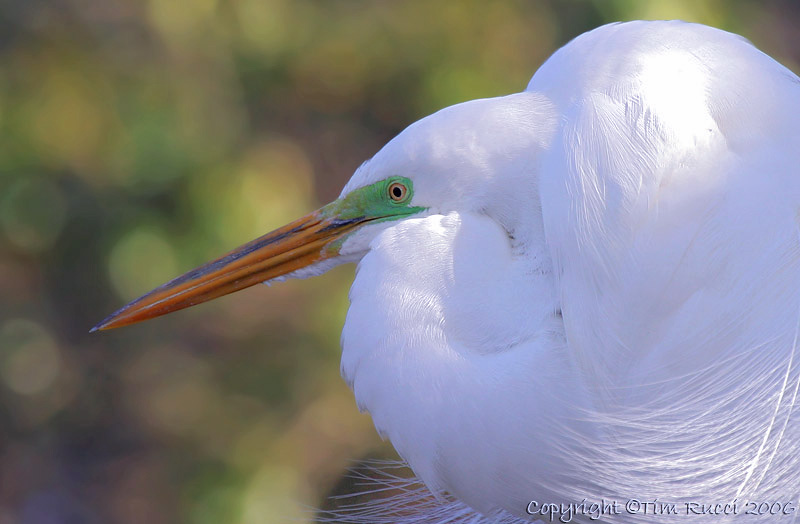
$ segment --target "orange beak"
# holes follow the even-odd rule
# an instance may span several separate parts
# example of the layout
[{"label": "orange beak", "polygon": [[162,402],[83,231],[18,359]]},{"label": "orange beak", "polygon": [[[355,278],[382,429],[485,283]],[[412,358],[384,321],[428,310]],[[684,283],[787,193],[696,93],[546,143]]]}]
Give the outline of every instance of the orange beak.
[{"label": "orange beak", "polygon": [[125,326],[163,315],[213,299],[292,272],[315,263],[338,255],[338,245],[333,242],[369,219],[363,216],[347,220],[329,218],[325,207],[300,219],[248,243],[153,290],[123,307],[92,328],[91,332]]}]

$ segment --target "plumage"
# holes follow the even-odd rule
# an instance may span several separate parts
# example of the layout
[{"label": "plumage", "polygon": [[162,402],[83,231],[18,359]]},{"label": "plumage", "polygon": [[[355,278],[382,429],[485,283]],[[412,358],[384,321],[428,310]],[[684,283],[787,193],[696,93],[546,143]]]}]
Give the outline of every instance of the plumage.
[{"label": "plumage", "polygon": [[[529,502],[573,504],[632,499],[676,504],[679,516],[621,509],[619,515],[571,515],[572,522],[707,522],[710,516],[689,514],[685,503],[738,504],[738,515],[716,515],[714,522],[795,522],[799,509],[776,515],[745,515],[747,501],[797,503],[800,491],[800,418],[796,411],[800,366],[797,344],[800,309],[800,79],[737,35],[695,24],[659,21],[611,24],[582,35],[557,52],[537,71],[524,92],[451,106],[408,127],[355,173],[337,202],[261,240],[270,268],[251,270],[268,278],[314,275],[340,262],[359,262],[342,339],[342,375],[354,391],[355,398],[431,492],[407,489],[395,498],[338,515],[341,522],[530,522]],[[191,292],[168,283],[102,323],[101,329],[170,311],[164,305]],[[312,235],[312,242],[326,242],[318,259],[302,251],[303,268],[285,263],[284,243],[298,235]],[[212,283],[228,270],[217,262],[189,274]],[[391,177],[400,177],[409,198],[384,194]]]},{"label": "plumage", "polygon": [[444,203],[428,218],[406,220],[378,234],[359,266],[343,336],[342,370],[358,401],[429,488],[449,492],[481,512],[503,510],[523,516],[528,501],[569,502],[606,498],[672,501],[797,500],[800,483],[800,419],[794,409],[800,376],[795,351],[800,305],[800,249],[797,220],[800,201],[800,84],[793,74],[737,36],[703,26],[678,22],[636,22],[606,26],[581,36],[560,50],[535,74],[525,93],[454,106],[410,127],[355,175],[348,188],[395,171],[414,175],[423,202],[424,180]]}]

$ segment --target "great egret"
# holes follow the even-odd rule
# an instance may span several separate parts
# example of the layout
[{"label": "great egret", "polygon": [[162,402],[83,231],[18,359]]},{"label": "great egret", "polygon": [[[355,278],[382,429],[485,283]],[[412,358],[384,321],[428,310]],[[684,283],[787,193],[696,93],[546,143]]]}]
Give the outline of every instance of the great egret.
[{"label": "great egret", "polygon": [[[523,519],[630,522],[747,521],[794,522],[800,509],[800,417],[795,410],[800,379],[800,357],[796,354],[800,305],[800,79],[741,37],[702,25],[655,21],[610,24],[582,35],[555,53],[534,75],[525,92],[448,107],[410,126],[358,169],[335,202],[152,291],[105,319],[95,329],[119,327],[180,309],[268,280],[317,275],[342,262],[359,262],[343,333],[341,370],[359,405],[433,493],[451,495],[406,522],[481,522]],[[363,522],[400,522],[402,518],[370,515]]]}]

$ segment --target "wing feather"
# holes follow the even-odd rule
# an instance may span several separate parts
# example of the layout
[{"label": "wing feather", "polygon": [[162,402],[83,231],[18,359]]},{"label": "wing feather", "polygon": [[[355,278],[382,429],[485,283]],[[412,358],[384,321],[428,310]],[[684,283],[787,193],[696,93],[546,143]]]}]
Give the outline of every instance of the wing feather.
[{"label": "wing feather", "polygon": [[[627,473],[615,469],[617,488],[636,494],[646,487],[654,496],[678,498],[696,493],[720,497],[768,495],[796,497],[800,483],[800,419],[796,407],[800,370],[796,348],[800,310],[800,171],[800,84],[795,76],[743,40],[717,30],[676,22],[628,27],[623,36],[608,32],[581,37],[558,53],[534,77],[528,89],[549,95],[565,116],[560,134],[545,160],[540,182],[545,232],[556,270],[568,343],[585,386],[594,392],[596,422],[605,428],[602,460],[623,463]],[[565,67],[578,72],[579,80],[566,87],[560,82]]]}]

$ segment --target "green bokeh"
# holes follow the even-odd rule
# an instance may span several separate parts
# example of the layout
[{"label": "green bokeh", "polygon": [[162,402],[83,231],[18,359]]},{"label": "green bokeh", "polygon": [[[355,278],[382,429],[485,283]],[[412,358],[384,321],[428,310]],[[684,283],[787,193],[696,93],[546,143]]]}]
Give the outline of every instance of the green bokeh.
[{"label": "green bokeh", "polygon": [[0,3],[0,523],[75,522],[237,524],[310,520],[309,507],[324,506],[327,495],[352,488],[342,477],[347,467],[367,457],[392,457],[338,375],[339,341],[353,268],[339,268],[318,279],[256,288],[146,324],[89,336],[88,329],[112,310],[162,281],[334,199],[354,169],[409,123],[448,104],[522,90],[540,63],[572,37],[606,22],[638,18],[685,18],[739,32],[796,71],[800,12],[797,2],[588,0],[544,1],[190,0],[14,0]]}]

